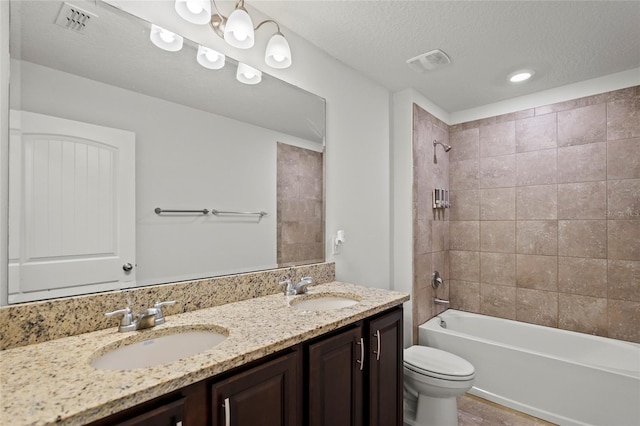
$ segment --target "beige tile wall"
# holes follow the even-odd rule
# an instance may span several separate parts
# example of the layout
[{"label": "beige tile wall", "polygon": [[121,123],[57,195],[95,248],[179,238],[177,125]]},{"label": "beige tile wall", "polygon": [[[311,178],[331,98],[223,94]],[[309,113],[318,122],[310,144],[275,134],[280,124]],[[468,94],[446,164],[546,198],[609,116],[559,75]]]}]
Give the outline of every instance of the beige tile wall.
[{"label": "beige tile wall", "polygon": [[[452,198],[448,275],[452,307],[464,310],[636,342],[640,342],[640,86],[449,127],[450,153],[450,183]],[[418,322],[434,311],[432,307],[426,308],[425,296],[418,293],[414,300],[418,305]],[[430,166],[419,156],[414,159],[417,167]],[[424,283],[417,279],[417,290],[423,292]]]},{"label": "beige tile wall", "polygon": [[324,261],[324,215],[323,200],[324,196],[323,183],[323,154],[318,152],[281,143],[277,143],[277,242],[277,261],[279,266],[285,266]]},{"label": "beige tile wall", "polygon": [[[449,242],[449,209],[432,209],[432,189],[437,188],[449,188],[449,161],[453,152],[446,153],[439,144],[434,151],[433,139],[450,145],[448,126],[418,106],[414,105],[413,120],[413,172],[414,176],[413,195],[413,221],[414,237],[413,262],[414,266],[413,275],[413,340],[417,342],[416,327],[444,309],[432,303],[435,296],[448,300],[449,292],[449,260],[448,256],[450,244],[458,244],[457,240]],[[442,277],[445,284],[435,291],[431,285],[431,274],[436,269]],[[461,145],[474,140],[474,131],[477,137],[477,128],[468,134],[458,134],[456,144]],[[477,157],[477,153],[468,153],[461,149],[455,154],[461,163],[466,157]]]}]

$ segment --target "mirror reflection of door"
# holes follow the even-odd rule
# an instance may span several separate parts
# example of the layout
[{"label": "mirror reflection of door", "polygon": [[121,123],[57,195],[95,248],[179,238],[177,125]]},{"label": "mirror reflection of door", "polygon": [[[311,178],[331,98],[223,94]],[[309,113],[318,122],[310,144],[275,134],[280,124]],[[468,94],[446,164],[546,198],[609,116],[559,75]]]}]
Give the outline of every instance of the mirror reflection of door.
[{"label": "mirror reflection of door", "polygon": [[121,288],[123,282],[135,280],[135,133],[34,113],[12,110],[10,116],[11,126],[10,147],[9,280],[9,302],[12,303],[66,296]]}]

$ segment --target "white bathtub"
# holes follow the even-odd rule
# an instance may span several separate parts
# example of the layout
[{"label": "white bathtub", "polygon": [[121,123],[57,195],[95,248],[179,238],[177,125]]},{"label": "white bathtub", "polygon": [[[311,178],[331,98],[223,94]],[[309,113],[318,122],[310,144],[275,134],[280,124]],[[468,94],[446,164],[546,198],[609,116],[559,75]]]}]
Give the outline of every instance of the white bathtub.
[{"label": "white bathtub", "polygon": [[[419,341],[421,345],[430,346],[450,352],[465,358],[476,367],[475,383],[470,393],[560,425],[640,426],[640,345],[606,338],[464,312],[450,309],[419,327]],[[446,329],[441,324],[441,318],[446,324]]]}]

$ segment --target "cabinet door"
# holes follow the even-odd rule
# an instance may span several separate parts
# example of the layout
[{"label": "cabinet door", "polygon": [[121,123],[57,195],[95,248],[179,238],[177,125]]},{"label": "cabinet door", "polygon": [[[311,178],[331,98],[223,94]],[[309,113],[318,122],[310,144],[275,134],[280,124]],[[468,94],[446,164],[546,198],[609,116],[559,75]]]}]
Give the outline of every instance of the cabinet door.
[{"label": "cabinet door", "polygon": [[[184,407],[185,399],[183,398],[179,400],[162,406],[139,415],[123,422],[117,423],[111,423],[115,426],[183,426],[184,412]],[[184,426],[189,426],[185,424]]]},{"label": "cabinet door", "polygon": [[369,321],[369,389],[369,412],[369,426],[379,426],[402,425],[403,393],[403,362],[402,353],[403,346],[402,323],[403,319],[402,310],[398,309],[378,318]]},{"label": "cabinet door", "polygon": [[296,418],[299,407],[299,398],[300,390],[298,385],[297,362],[297,351],[253,368],[212,385],[212,413],[213,425],[226,426],[296,426]]},{"label": "cabinet door", "polygon": [[359,426],[363,424],[363,372],[366,367],[363,359],[365,354],[362,327],[356,327],[308,346],[309,356],[308,422],[308,426]]}]

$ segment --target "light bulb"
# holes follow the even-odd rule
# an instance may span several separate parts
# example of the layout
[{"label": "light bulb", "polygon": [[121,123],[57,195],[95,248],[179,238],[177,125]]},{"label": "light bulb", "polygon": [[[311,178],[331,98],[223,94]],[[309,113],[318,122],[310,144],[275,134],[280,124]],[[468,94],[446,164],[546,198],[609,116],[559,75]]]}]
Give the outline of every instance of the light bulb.
[{"label": "light bulb", "polygon": [[180,36],[170,31],[156,25],[152,23],[150,35],[150,40],[158,47],[164,50],[173,52],[178,51],[182,48],[183,44],[183,37]]},{"label": "light bulb", "polygon": [[204,8],[203,7],[200,1],[196,0],[187,0],[186,2],[186,6],[189,11],[194,14],[198,14],[202,12]]},{"label": "light bulb", "polygon": [[211,62],[214,62],[219,59],[220,55],[216,52],[210,49],[207,49],[205,55],[207,60]]},{"label": "light bulb", "polygon": [[163,29],[159,32],[159,37],[166,43],[171,43],[175,41],[175,34],[167,30]]},{"label": "light bulb", "polygon": [[239,41],[244,41],[247,39],[248,35],[246,31],[238,30],[236,30],[232,32],[234,38]]},{"label": "light bulb", "polygon": [[240,6],[234,10],[228,18],[224,30],[224,40],[230,45],[237,48],[246,49],[253,47],[254,43],[254,27],[251,18],[245,9]]},{"label": "light bulb", "polygon": [[175,9],[179,16],[183,19],[194,24],[202,25],[209,24],[211,17],[211,0],[175,0]]},{"label": "light bulb", "polygon": [[220,69],[224,67],[226,58],[225,55],[212,49],[199,45],[197,55],[197,62],[202,66],[206,68],[215,70]]},{"label": "light bulb", "polygon": [[236,76],[237,80],[245,84],[257,84],[261,82],[262,75],[261,71],[258,70],[243,63],[238,63],[238,66]]},{"label": "light bulb", "polygon": [[290,47],[284,36],[279,31],[272,36],[267,45],[265,52],[265,60],[266,64],[275,69],[283,69],[288,67],[292,64]]}]

